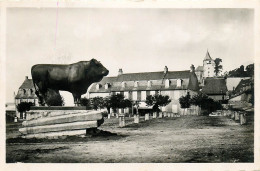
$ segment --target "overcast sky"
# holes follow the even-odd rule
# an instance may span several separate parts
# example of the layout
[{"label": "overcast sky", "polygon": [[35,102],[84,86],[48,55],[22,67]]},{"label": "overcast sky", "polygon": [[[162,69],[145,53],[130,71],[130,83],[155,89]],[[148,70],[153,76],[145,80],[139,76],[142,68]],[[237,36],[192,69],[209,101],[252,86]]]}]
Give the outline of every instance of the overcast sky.
[{"label": "overcast sky", "polygon": [[124,73],[138,72],[161,71],[167,65],[170,71],[185,70],[189,69],[190,65],[194,63],[195,67],[201,65],[206,53],[207,48],[212,58],[222,58],[224,70],[230,70],[245,64],[253,63],[254,57],[254,11],[249,9],[116,9],[94,8],[59,8],[58,10],[54,8],[8,8],[7,13],[6,62],[7,94],[6,98],[7,102],[13,102],[13,92],[16,92],[24,80],[25,76],[31,78],[30,69],[34,64],[45,63],[60,63],[67,64],[83,60],[87,61],[93,58],[100,60],[103,65],[110,71],[109,76],[117,75],[118,69],[122,67]]}]

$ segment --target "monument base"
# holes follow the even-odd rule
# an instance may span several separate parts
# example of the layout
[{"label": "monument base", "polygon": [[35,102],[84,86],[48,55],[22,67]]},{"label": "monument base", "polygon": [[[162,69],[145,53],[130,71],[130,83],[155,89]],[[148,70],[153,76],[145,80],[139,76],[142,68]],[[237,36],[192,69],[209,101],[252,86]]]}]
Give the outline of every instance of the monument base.
[{"label": "monument base", "polygon": [[82,135],[86,134],[86,129],[96,128],[103,124],[104,120],[101,112],[99,111],[87,110],[81,107],[33,107],[27,114],[27,120],[22,123],[23,127],[18,130],[22,135],[22,137],[27,138],[53,138],[61,136]]}]

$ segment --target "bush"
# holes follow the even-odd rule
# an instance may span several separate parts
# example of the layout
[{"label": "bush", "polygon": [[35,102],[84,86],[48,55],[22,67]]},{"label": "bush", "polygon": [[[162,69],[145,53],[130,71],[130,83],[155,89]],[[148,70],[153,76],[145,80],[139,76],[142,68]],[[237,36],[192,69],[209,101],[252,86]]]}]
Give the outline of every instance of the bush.
[{"label": "bush", "polygon": [[47,93],[46,104],[49,106],[64,106],[64,100],[62,96],[58,93],[54,91],[48,91]]}]

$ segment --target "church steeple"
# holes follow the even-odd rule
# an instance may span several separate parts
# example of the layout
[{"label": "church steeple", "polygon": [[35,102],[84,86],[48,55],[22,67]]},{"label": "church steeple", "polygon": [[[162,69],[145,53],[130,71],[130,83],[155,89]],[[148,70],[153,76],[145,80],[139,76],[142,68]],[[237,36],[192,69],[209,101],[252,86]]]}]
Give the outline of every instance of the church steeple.
[{"label": "church steeple", "polygon": [[204,59],[204,61],[207,60],[212,60],[212,59],[208,51],[208,48],[207,51],[206,55]]}]

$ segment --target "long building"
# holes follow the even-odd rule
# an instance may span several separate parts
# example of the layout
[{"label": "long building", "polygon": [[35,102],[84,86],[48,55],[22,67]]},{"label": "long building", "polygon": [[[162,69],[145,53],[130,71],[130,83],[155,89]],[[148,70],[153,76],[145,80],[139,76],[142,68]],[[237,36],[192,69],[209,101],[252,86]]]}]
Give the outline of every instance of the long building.
[{"label": "long building", "polygon": [[[192,65],[190,70],[178,71],[169,71],[166,65],[164,71],[154,72],[128,73],[124,74],[122,70],[123,69],[119,69],[118,76],[114,77],[104,77],[100,82],[92,84],[89,90],[89,98],[98,97],[105,97],[110,95],[119,93],[124,95],[124,97],[130,100],[140,102],[140,108],[144,109],[147,108],[145,102],[147,95],[161,94],[162,95],[168,95],[172,102],[162,109],[168,112],[179,113],[181,112],[180,108],[179,99],[181,96],[185,96],[186,94],[195,95],[199,90],[199,85],[194,66]],[[130,112],[131,109],[127,109],[126,112]]]}]

